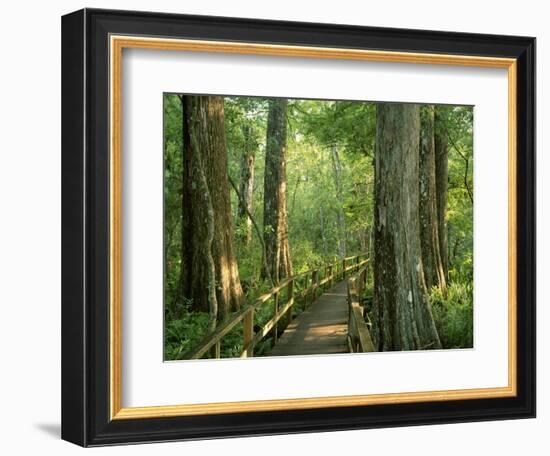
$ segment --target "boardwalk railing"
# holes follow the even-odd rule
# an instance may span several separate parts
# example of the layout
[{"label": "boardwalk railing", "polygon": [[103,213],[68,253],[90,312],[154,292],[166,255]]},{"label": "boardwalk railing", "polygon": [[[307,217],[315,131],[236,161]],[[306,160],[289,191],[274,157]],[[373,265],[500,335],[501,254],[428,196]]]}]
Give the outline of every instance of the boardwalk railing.
[{"label": "boardwalk railing", "polygon": [[368,270],[368,263],[362,267],[352,276],[348,278],[347,283],[348,305],[349,312],[348,321],[348,345],[350,353],[365,352],[373,352],[375,349],[370,334],[369,328],[365,320],[364,312],[364,308],[362,304],[362,297],[367,278]]},{"label": "boardwalk railing", "polygon": [[[310,305],[327,289],[331,287],[334,282],[342,280],[350,276],[367,264],[366,253],[345,258],[316,269],[301,273],[285,279],[267,293],[257,298],[255,302],[244,307],[218,326],[215,330],[208,334],[194,350],[183,357],[183,359],[199,359],[208,354],[213,358],[220,358],[221,341],[228,333],[240,323],[243,322],[243,347],[239,357],[253,357],[255,346],[271,332],[276,343],[280,332],[286,327],[292,318],[292,308],[297,302],[301,302],[304,309]],[[254,332],[254,313],[269,302],[273,302],[273,316],[259,329]]]}]

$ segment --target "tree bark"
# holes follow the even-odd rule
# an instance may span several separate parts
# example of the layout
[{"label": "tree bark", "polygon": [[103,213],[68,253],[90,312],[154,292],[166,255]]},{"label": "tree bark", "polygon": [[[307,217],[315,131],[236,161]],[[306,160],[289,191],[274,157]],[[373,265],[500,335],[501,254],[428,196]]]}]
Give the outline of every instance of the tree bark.
[{"label": "tree bark", "polygon": [[[209,311],[212,317],[218,320],[224,320],[230,312],[239,309],[244,298],[234,251],[230,195],[227,168],[227,152],[224,119],[224,103],[222,97],[196,96],[182,96],[183,116],[183,156],[182,239],[182,263],[181,272],[182,290],[184,298],[191,301],[191,309],[198,311]],[[214,310],[214,300],[217,304]]]},{"label": "tree bark", "polygon": [[447,207],[448,181],[448,145],[447,130],[444,117],[441,108],[436,106],[434,116],[434,134],[435,156],[436,192],[439,244],[439,248],[444,275],[448,282],[448,275],[449,263],[448,254],[448,230],[446,217]]},{"label": "tree bark", "polygon": [[419,133],[420,126],[419,106],[411,104],[377,104],[375,164],[375,250],[374,277],[375,281],[373,319],[374,327],[373,336],[378,349],[382,351],[442,348],[432,315],[424,278],[420,241],[419,202]]},{"label": "tree bark", "polygon": [[[253,151],[251,151],[249,146],[247,145],[241,157],[240,174],[240,188],[239,190],[243,200],[239,200],[238,209],[238,220],[245,225],[245,231],[243,238],[245,245],[249,245],[252,239],[252,221],[248,215],[249,213],[253,213],[253,197],[254,175],[254,170],[255,156]],[[247,135],[249,132],[245,129],[244,134]],[[245,143],[248,144],[248,142],[245,138]]]},{"label": "tree bark", "polygon": [[346,258],[346,247],[347,243],[346,234],[346,226],[344,210],[343,188],[342,177],[342,167],[337,148],[334,143],[331,148],[331,160],[333,169],[333,173],[337,199],[338,203],[337,217],[338,233],[338,247],[340,258]]},{"label": "tree bark", "polygon": [[328,248],[326,236],[325,231],[325,223],[324,218],[323,207],[321,204],[319,207],[320,224],[321,238],[322,240],[324,257],[328,259]]},{"label": "tree bark", "polygon": [[440,252],[437,203],[435,146],[434,133],[434,106],[425,106],[421,108],[420,123],[420,140],[419,147],[420,151],[419,168],[419,205],[421,246],[425,280],[428,290],[437,285],[446,294],[446,280]]},{"label": "tree bark", "polygon": [[287,218],[286,191],[287,184],[286,177],[287,112],[287,99],[270,99],[269,106],[267,128],[266,151],[264,181],[264,241],[266,248],[267,262],[271,270],[272,276],[276,282],[285,277],[292,275],[292,267],[288,237]]}]

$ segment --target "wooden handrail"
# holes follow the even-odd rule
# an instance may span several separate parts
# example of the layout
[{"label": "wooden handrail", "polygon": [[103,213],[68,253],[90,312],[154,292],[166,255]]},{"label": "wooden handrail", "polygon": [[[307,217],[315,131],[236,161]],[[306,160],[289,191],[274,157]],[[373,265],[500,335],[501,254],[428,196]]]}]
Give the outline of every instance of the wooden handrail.
[{"label": "wooden handrail", "polygon": [[237,324],[244,319],[245,315],[246,315],[254,310],[254,305],[249,305],[244,307],[231,317],[220,325],[212,332],[208,334],[203,343],[200,344],[199,347],[192,351],[185,359],[198,359],[203,356],[233,328]]},{"label": "wooden handrail", "polygon": [[[357,255],[327,264],[324,270],[324,277],[320,278],[320,269],[314,269],[306,271],[285,279],[266,293],[257,298],[254,302],[242,308],[223,322],[213,331],[206,335],[198,346],[186,355],[182,359],[199,359],[212,350],[215,358],[220,356],[219,349],[221,340],[238,324],[242,321],[244,326],[243,335],[243,349],[240,356],[244,358],[253,356],[255,346],[272,331],[277,339],[279,322],[286,316],[289,323],[291,318],[292,307],[299,299],[303,300],[305,307],[312,304],[316,300],[319,287],[323,293],[325,284],[331,284],[340,278],[344,279],[347,272],[356,271],[368,263],[368,259],[358,260],[365,255],[365,252]],[[273,317],[265,323],[261,329],[254,333],[254,314],[257,309],[271,299],[273,297],[275,310]],[[296,281],[305,276],[306,287],[298,293],[294,293]],[[280,292],[286,288],[287,290],[286,302],[280,303]],[[356,259],[354,264],[349,264],[338,271],[338,264],[345,265],[346,261]]]},{"label": "wooden handrail", "polygon": [[359,352],[371,352],[375,351],[374,345],[371,338],[369,329],[364,317],[364,310],[361,301],[368,271],[367,261],[363,261],[364,266],[360,268],[358,272],[347,280],[348,304],[349,308],[348,323],[348,344],[350,352],[354,353]]},{"label": "wooden handrail", "polygon": [[[340,263],[344,260],[348,261],[348,260],[360,258],[368,255],[368,252],[364,252],[353,256],[347,257],[336,260],[332,263],[328,263],[324,266],[330,266],[334,268]],[[296,279],[301,277],[307,275],[311,274],[315,269],[309,269],[309,270],[293,275],[292,278]],[[251,277],[247,277],[249,278],[242,279],[245,281],[251,281]]]}]

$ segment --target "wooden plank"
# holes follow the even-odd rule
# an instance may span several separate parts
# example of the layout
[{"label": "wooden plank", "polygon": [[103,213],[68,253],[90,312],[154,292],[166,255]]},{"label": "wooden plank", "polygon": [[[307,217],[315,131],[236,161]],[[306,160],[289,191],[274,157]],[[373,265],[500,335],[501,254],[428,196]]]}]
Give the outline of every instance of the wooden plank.
[{"label": "wooden plank", "polygon": [[329,290],[321,296],[317,300],[309,309],[303,312],[291,322],[269,354],[271,356],[343,353],[348,353],[347,334],[347,315],[346,282],[341,282],[336,284]]}]

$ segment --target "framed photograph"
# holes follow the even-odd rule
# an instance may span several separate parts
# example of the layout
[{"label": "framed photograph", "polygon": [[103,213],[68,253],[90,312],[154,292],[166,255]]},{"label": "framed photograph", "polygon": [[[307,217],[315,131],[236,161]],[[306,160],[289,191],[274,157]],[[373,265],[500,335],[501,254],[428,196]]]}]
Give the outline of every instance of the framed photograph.
[{"label": "framed photograph", "polygon": [[62,438],[82,446],[535,417],[535,38],[87,9],[62,17]]}]

